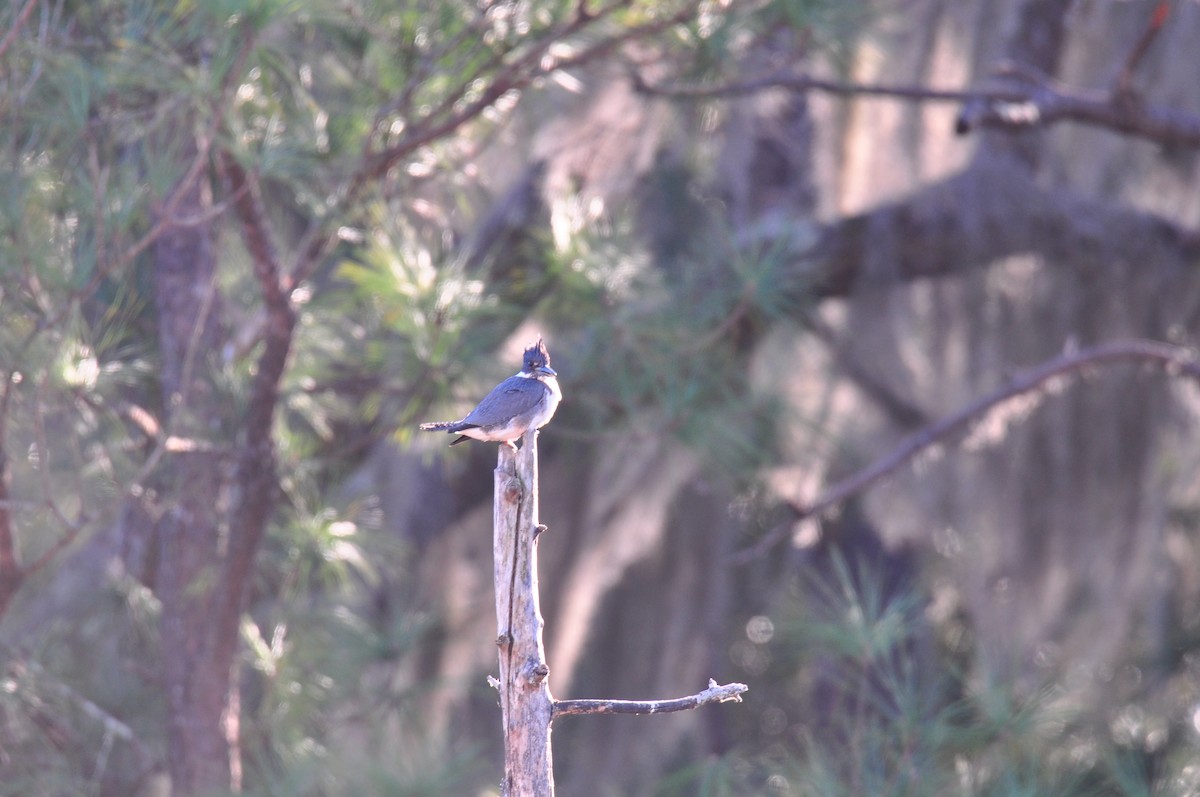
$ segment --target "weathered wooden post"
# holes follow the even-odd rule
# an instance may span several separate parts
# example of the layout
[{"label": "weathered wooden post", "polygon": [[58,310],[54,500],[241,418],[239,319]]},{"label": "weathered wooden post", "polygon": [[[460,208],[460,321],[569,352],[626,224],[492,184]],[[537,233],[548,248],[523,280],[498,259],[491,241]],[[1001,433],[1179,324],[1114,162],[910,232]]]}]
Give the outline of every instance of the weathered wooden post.
[{"label": "weathered wooden post", "polygon": [[538,478],[537,429],[525,432],[519,452],[505,444],[500,445],[495,478],[494,527],[494,565],[499,657],[499,691],[504,733],[505,769],[502,790],[503,797],[549,797],[554,794],[550,737],[553,703],[547,679],[549,670],[545,657],[537,577],[537,537],[541,529],[538,517]]},{"label": "weathered wooden post", "polygon": [[[552,797],[554,793],[550,736],[553,718],[577,714],[614,713],[646,714],[685,710],[708,703],[739,699],[746,687],[740,683],[721,686],[712,681],[704,692],[676,700],[638,701],[595,699],[556,701],[551,697],[543,641],[543,620],[540,612],[537,565],[537,537],[544,529],[538,519],[538,428],[551,420],[561,395],[547,349],[539,336],[536,344],[526,349],[521,372],[498,385],[465,417],[456,421],[423,423],[422,431],[445,431],[500,444],[494,479],[494,569],[499,655],[499,678],[492,682],[499,692],[504,736],[505,766],[502,797]],[[524,428],[519,451],[510,438]]]}]

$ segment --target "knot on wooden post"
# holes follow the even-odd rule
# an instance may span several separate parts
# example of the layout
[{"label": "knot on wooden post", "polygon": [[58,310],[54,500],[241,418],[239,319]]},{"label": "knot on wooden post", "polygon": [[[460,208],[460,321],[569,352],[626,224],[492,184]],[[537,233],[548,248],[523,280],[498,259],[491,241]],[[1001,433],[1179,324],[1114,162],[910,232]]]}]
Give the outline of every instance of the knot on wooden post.
[{"label": "knot on wooden post", "polygon": [[504,484],[504,498],[507,502],[514,503],[522,497],[524,489],[520,479],[515,476],[506,480]]},{"label": "knot on wooden post", "polygon": [[521,674],[526,682],[532,686],[537,686],[548,677],[550,670],[546,663],[533,659],[528,659],[522,669]]},{"label": "knot on wooden post", "polygon": [[514,637],[510,631],[505,631],[498,635],[496,639],[496,646],[503,648],[512,645],[514,641]]}]

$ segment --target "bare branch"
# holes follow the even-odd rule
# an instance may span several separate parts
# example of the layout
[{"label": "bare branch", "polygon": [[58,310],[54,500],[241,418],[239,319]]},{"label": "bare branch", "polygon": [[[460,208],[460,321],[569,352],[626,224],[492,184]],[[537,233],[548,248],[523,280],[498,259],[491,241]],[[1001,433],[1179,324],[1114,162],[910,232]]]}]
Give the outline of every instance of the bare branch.
[{"label": "bare branch", "polygon": [[741,702],[741,695],[749,689],[745,684],[737,683],[719,685],[710,678],[707,689],[689,696],[675,699],[642,701],[603,699],[589,699],[555,700],[553,706],[553,714],[555,718],[565,716],[595,714],[631,714],[638,715],[663,713],[690,710],[706,704],[725,702]]},{"label": "bare branch", "polygon": [[1011,89],[975,90],[933,89],[924,87],[850,82],[820,78],[805,74],[779,73],[709,86],[687,85],[659,85],[648,83],[638,72],[631,75],[635,91],[646,95],[698,100],[735,98],[773,89],[783,89],[798,93],[814,91],[841,96],[874,96],[918,102],[930,101],[959,103],[974,100],[988,100],[1016,102],[1026,99],[1026,93]]},{"label": "bare branch", "polygon": [[[964,107],[955,128],[961,134],[980,127],[1014,130],[1047,127],[1062,121],[1073,121],[1152,141],[1166,146],[1200,147],[1200,116],[1183,110],[1146,103],[1130,91],[1090,91],[1066,88],[1042,73],[1027,69],[1022,71],[1025,97],[1018,101],[995,101]],[[1016,74],[1011,68],[1002,67],[997,73],[1010,77]]]},{"label": "bare branch", "polygon": [[1013,85],[995,89],[947,90],[890,84],[854,83],[786,73],[770,75],[712,86],[666,86],[649,84],[639,75],[632,76],[636,90],[651,95],[701,100],[735,97],[771,89],[781,89],[801,93],[815,91],[841,96],[875,96],[914,102],[947,102],[964,104],[955,129],[960,135],[982,127],[1012,130],[1046,127],[1062,121],[1074,121],[1173,146],[1200,147],[1200,115],[1138,101],[1128,92],[1089,91],[1064,87],[1037,70],[1006,65],[997,70],[997,76],[1020,79]]},{"label": "bare branch", "polygon": [[969,403],[955,413],[926,427],[907,437],[896,447],[867,467],[841,479],[812,503],[786,502],[791,516],[751,546],[733,555],[730,562],[735,565],[745,564],[761,556],[790,535],[795,522],[820,515],[851,497],[868,489],[910,461],[923,451],[969,429],[972,425],[1009,400],[1039,389],[1054,379],[1076,375],[1089,368],[1126,361],[1143,362],[1163,368],[1169,376],[1185,376],[1200,383],[1200,357],[1191,349],[1151,340],[1128,340],[1107,343],[1062,355],[1017,375],[999,388]]}]

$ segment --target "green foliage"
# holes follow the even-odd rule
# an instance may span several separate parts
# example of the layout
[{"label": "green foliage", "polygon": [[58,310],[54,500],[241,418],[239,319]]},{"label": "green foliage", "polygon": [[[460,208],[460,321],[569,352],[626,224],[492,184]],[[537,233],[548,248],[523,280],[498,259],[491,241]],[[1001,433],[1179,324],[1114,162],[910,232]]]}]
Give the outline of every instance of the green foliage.
[{"label": "green foliage", "polygon": [[478,776],[474,752],[441,748],[439,742],[416,731],[425,724],[417,706],[426,686],[402,675],[404,658],[425,632],[429,620],[409,611],[381,612],[374,604],[384,573],[402,573],[407,567],[404,548],[388,543],[378,527],[378,511],[369,504],[337,512],[327,509],[305,522],[300,520],[279,528],[269,545],[262,572],[279,576],[280,582],[265,593],[272,596],[243,621],[244,656],[249,669],[243,700],[246,764],[254,795],[326,795],[346,793],[420,795],[456,792]]},{"label": "green foliage", "polygon": [[[349,190],[364,149],[393,145],[424,113],[446,113],[470,98],[460,88],[489,78],[527,29],[500,29],[470,5],[237,1],[213,3],[104,2],[60,4],[33,19],[3,53],[2,140],[10,165],[0,193],[0,365],[3,382],[0,447],[14,501],[7,505],[26,565],[78,533],[82,541],[115,525],[126,495],[141,494],[169,432],[157,378],[156,324],[148,269],[156,228],[181,175],[193,169],[212,180],[222,308],[231,331],[229,350],[198,352],[194,365],[209,372],[224,417],[237,418],[252,380],[260,304],[247,257],[223,199],[218,151],[227,151],[255,172],[286,259],[304,231],[326,223],[351,229],[374,226],[388,194],[404,181]],[[383,369],[388,344],[404,339],[422,363],[450,361],[460,311],[481,319],[499,303],[470,304],[479,282],[423,258],[419,235],[378,224],[385,237],[347,257],[321,263],[295,298],[318,296],[302,306],[292,368],[286,377],[277,443],[284,500],[257,566],[254,608],[242,625],[247,679],[243,700],[248,779],[276,793],[340,793],[347,783],[366,793],[453,793],[472,754],[408,744],[409,760],[383,744],[395,723],[419,728],[411,706],[417,685],[396,671],[396,662],[429,620],[402,607],[379,617],[371,607],[384,573],[403,573],[406,554],[379,527],[377,509],[367,504],[329,509],[337,475],[360,457],[372,423],[392,411],[429,404],[431,395],[389,397],[411,381]],[[4,771],[8,794],[132,793],[142,772],[129,764],[130,747],[103,716],[133,717],[137,737],[162,740],[166,713],[154,688],[158,605],[126,572],[109,600],[95,601],[58,635],[43,631],[44,648],[6,657],[0,744],[20,765]],[[374,301],[372,270],[387,270],[398,301]],[[380,382],[373,407],[358,403],[361,392],[342,389],[343,379]],[[534,32],[556,24],[570,11],[560,3],[535,21]],[[230,452],[236,443],[214,428],[203,442]],[[364,738],[381,742],[369,755],[353,743]],[[360,282],[361,294],[341,289]]]},{"label": "green foliage", "polygon": [[[787,53],[802,49],[824,55],[837,63],[843,62],[856,36],[881,11],[868,4],[840,2],[836,0],[756,0],[752,2],[732,3],[719,12],[715,9],[699,14],[677,30],[681,61],[687,65],[689,78],[715,81],[763,78],[770,64],[778,68],[787,66]],[[745,68],[747,51],[756,51],[756,56],[765,60],[756,64],[762,71],[749,74],[738,74]],[[783,38],[792,39],[792,47],[779,47]]]},{"label": "green foliage", "polygon": [[110,669],[105,664],[117,660],[153,662],[156,654],[157,604],[144,586],[114,573],[67,618],[49,622],[35,645],[26,649],[0,645],[0,725],[6,756],[0,794],[43,795],[104,793],[104,789],[123,791],[147,776],[156,759],[165,753],[158,730],[166,713],[162,693],[136,669],[129,667]]},{"label": "green foliage", "polygon": [[[478,786],[483,755],[471,742],[428,738],[418,698],[441,685],[421,681],[415,649],[439,622],[410,597],[415,554],[382,525],[377,501],[339,499],[345,478],[382,439],[405,441],[433,408],[455,414],[516,366],[496,359],[497,349],[526,318],[545,325],[568,394],[550,439],[597,441],[628,430],[688,444],[736,492],[750,493],[779,455],[773,442],[784,407],[750,384],[756,342],[806,309],[811,295],[781,247],[753,252],[740,245],[708,187],[713,158],[699,150],[664,159],[638,190],[643,206],[592,219],[579,196],[562,199],[573,225],[564,238],[541,233],[543,208],[529,208],[524,230],[477,254],[463,243],[492,187],[466,167],[512,103],[534,78],[549,40],[556,58],[571,57],[623,27],[669,18],[681,4],[633,1],[601,26],[567,36],[582,4],[566,0],[489,3],[297,0],[99,1],[51,4],[0,56],[0,141],[10,158],[0,194],[0,433],[21,557],[32,562],[62,542],[119,528],[122,500],[146,489],[167,436],[150,271],[156,230],[184,173],[200,174],[213,194],[212,225],[227,348],[198,353],[222,420],[202,442],[227,455],[240,443],[226,434],[246,405],[261,342],[262,302],[226,186],[230,158],[251,172],[287,269],[324,236],[333,242],[288,285],[299,316],[273,436],[281,496],[256,562],[251,604],[240,627],[242,752],[250,794],[464,794]],[[734,753],[702,760],[663,780],[660,794],[1145,794],[1149,754],[1142,731],[1115,740],[1065,708],[1053,687],[1031,695],[979,680],[937,643],[917,589],[891,594],[869,569],[834,558],[827,578],[798,586],[786,606],[756,619],[730,653],[753,684]],[[0,687],[1,794],[132,793],[144,771],[139,755],[162,761],[167,707],[157,684],[159,606],[151,590],[114,562],[100,593],[67,624],[40,632],[33,650],[6,651]],[[735,79],[748,51],[773,62],[772,37],[790,35],[836,54],[864,7],[825,0],[701,4],[700,13],[654,41],[683,78]],[[1193,791],[1184,734],[1175,729],[1163,791]],[[152,748],[137,754],[125,730]]]},{"label": "green foliage", "polygon": [[889,578],[880,565],[849,560],[836,551],[809,576],[798,579],[787,601],[774,613],[750,618],[745,627],[746,641],[735,643],[730,653],[755,685],[748,694],[744,713],[730,713],[739,743],[734,752],[680,769],[660,782],[656,794],[855,796],[859,795],[986,795],[993,797],[1037,795],[1131,797],[1153,794],[1189,794],[1194,787],[1193,768],[1186,756],[1153,776],[1151,756],[1092,723],[1083,707],[1071,701],[1068,672],[1031,693],[1015,683],[985,683],[959,669],[947,652],[930,643],[935,635],[919,585],[911,584],[886,595],[881,587]]},{"label": "green foliage", "polygon": [[720,471],[744,483],[774,458],[773,436],[779,410],[774,398],[749,388],[751,342],[766,325],[786,320],[804,300],[804,292],[782,287],[783,261],[770,252],[760,256],[736,252],[718,221],[710,218],[712,233],[699,233],[666,264],[638,247],[632,222],[617,217],[598,227],[580,231],[557,257],[556,286],[543,312],[572,332],[571,400],[560,423],[588,437],[608,430],[632,427],[669,434],[698,449]]}]

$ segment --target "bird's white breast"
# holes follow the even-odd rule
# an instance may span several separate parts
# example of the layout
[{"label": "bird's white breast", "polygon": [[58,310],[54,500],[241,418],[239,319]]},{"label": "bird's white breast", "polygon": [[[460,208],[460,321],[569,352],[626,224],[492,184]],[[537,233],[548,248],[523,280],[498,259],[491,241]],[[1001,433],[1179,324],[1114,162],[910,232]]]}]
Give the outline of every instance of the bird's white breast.
[{"label": "bird's white breast", "polygon": [[530,419],[529,428],[541,428],[552,418],[562,397],[561,390],[555,377],[546,376],[539,380],[548,388],[548,395],[538,407],[536,412]]}]

